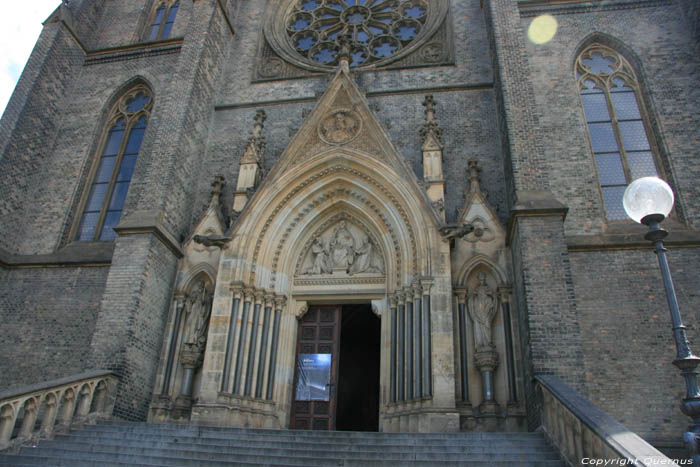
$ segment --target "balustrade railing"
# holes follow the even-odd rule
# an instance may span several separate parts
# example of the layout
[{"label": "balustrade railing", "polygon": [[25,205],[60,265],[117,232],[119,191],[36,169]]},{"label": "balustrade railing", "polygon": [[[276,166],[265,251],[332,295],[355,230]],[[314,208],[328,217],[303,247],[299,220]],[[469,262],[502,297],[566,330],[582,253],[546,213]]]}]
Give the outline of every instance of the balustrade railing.
[{"label": "balustrade railing", "polygon": [[688,458],[675,461],[670,459],[620,423],[594,405],[587,399],[553,375],[536,375],[537,389],[541,392],[542,408],[542,425],[545,435],[560,452],[570,465],[602,465],[667,466],[690,465]]},{"label": "balustrade railing", "polygon": [[115,391],[118,379],[111,371],[95,370],[60,379],[16,389],[0,392],[0,451],[11,450],[40,439],[52,438],[55,433],[68,431],[73,427],[95,422],[110,417],[114,406]]}]

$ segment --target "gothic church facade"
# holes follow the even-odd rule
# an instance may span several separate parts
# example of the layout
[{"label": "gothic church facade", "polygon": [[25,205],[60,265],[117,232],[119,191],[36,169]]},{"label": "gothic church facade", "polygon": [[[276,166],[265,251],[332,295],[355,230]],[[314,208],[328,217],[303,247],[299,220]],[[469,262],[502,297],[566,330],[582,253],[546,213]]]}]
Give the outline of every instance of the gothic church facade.
[{"label": "gothic church facade", "polygon": [[640,226],[625,218],[620,198],[627,184],[641,176],[661,176],[675,189],[676,207],[666,223],[677,291],[692,342],[700,345],[694,324],[699,317],[700,203],[696,180],[700,177],[700,9],[694,0],[537,1],[533,0],[66,0],[48,19],[0,124],[0,304],[3,389],[69,376],[88,369],[112,369],[119,378],[114,416],[123,419],[273,428],[403,431],[526,431],[537,428],[541,402],[532,378],[551,373],[659,448],[676,447],[689,421],[678,410],[684,382],[673,365],[673,341],[658,267]]}]

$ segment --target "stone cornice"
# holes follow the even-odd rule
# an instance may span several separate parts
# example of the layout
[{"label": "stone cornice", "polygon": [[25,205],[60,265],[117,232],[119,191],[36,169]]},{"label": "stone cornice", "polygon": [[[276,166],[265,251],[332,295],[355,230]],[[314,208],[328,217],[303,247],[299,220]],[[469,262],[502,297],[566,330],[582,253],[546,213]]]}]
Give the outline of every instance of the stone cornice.
[{"label": "stone cornice", "polygon": [[132,59],[136,59],[151,56],[162,55],[174,53],[178,53],[182,47],[184,39],[181,37],[172,39],[145,42],[141,43],[95,50],[86,52],[85,66],[90,65]]},{"label": "stone cornice", "polygon": [[95,267],[108,266],[111,264],[114,247],[114,242],[75,242],[53,253],[37,255],[23,255],[13,254],[0,249],[0,266],[7,268],[35,268],[58,267]]},{"label": "stone cornice", "polygon": [[[591,235],[570,235],[566,237],[568,250],[574,252],[614,250],[650,249],[654,247],[650,242],[644,239],[645,228],[642,228],[642,232],[610,233]],[[681,230],[672,229],[669,229],[670,234],[664,241],[665,246],[673,248],[700,248],[700,231],[687,229]],[[636,225],[631,227],[640,227]]]},{"label": "stone cornice", "polygon": [[543,191],[523,191],[518,194],[516,201],[511,209],[510,216],[508,222],[506,238],[506,245],[510,246],[514,233],[518,218],[523,217],[561,217],[562,223],[566,217],[569,208],[554,198],[551,193]]},{"label": "stone cornice", "polygon": [[114,229],[119,236],[146,234],[151,234],[155,236],[169,249],[173,252],[177,258],[182,258],[184,255],[181,245],[162,223],[163,214],[156,211],[138,211],[130,214],[117,225]]},{"label": "stone cornice", "polygon": [[522,17],[531,17],[546,13],[551,15],[572,14],[616,10],[633,9],[662,6],[671,4],[672,0],[621,0],[617,1],[595,0],[584,1],[578,0],[522,0],[517,3]]}]

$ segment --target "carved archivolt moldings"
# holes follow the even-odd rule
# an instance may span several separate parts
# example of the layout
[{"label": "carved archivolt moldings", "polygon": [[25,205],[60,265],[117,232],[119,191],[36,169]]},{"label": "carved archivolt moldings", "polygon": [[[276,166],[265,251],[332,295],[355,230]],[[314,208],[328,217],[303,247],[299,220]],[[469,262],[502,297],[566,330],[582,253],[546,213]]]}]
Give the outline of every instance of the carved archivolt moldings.
[{"label": "carved archivolt moldings", "polygon": [[[258,235],[254,249],[251,269],[249,279],[249,283],[255,283],[257,268],[261,251],[266,239],[268,232],[273,225],[275,219],[280,213],[303,189],[327,176],[340,172],[345,172],[354,178],[371,185],[376,192],[383,194],[400,216],[410,240],[410,250],[412,254],[412,263],[413,275],[419,275],[416,235],[412,228],[409,215],[396,196],[389,191],[385,186],[359,170],[343,165],[334,165],[316,173],[296,186],[280,201],[267,218]],[[333,193],[326,193],[318,196],[307,204],[287,225],[274,253],[271,276],[271,288],[275,284],[279,259],[289,236],[294,228],[307,214],[326,201],[333,198]],[[370,208],[380,218],[390,235],[394,244],[395,251],[400,252],[400,243],[384,209],[380,207],[358,194],[354,194]],[[397,269],[397,285],[400,286],[401,266],[400,256],[396,265]],[[353,195],[352,190],[347,193]]]}]

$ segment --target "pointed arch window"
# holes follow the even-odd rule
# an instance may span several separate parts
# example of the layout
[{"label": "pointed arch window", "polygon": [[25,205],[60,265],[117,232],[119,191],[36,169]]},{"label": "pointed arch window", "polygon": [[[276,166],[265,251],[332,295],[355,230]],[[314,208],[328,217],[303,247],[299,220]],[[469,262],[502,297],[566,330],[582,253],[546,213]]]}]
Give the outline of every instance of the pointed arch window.
[{"label": "pointed arch window", "polygon": [[90,189],[83,202],[82,213],[75,237],[75,241],[111,241],[117,236],[113,228],[119,222],[153,103],[151,94],[147,88],[139,86],[122,97],[112,111],[100,149],[100,158],[95,169]]},{"label": "pointed arch window", "polygon": [[659,176],[653,148],[648,135],[648,122],[640,96],[640,88],[632,67],[621,55],[612,49],[599,44],[592,44],[580,54],[576,62],[576,75],[588,129],[591,146],[593,152],[606,213],[607,220],[623,220],[628,219],[622,207],[622,196],[627,185],[635,179],[646,176]]},{"label": "pointed arch window", "polygon": [[160,2],[155,11],[150,26],[148,39],[149,41],[169,38],[172,30],[179,7],[179,1],[173,2]]}]

